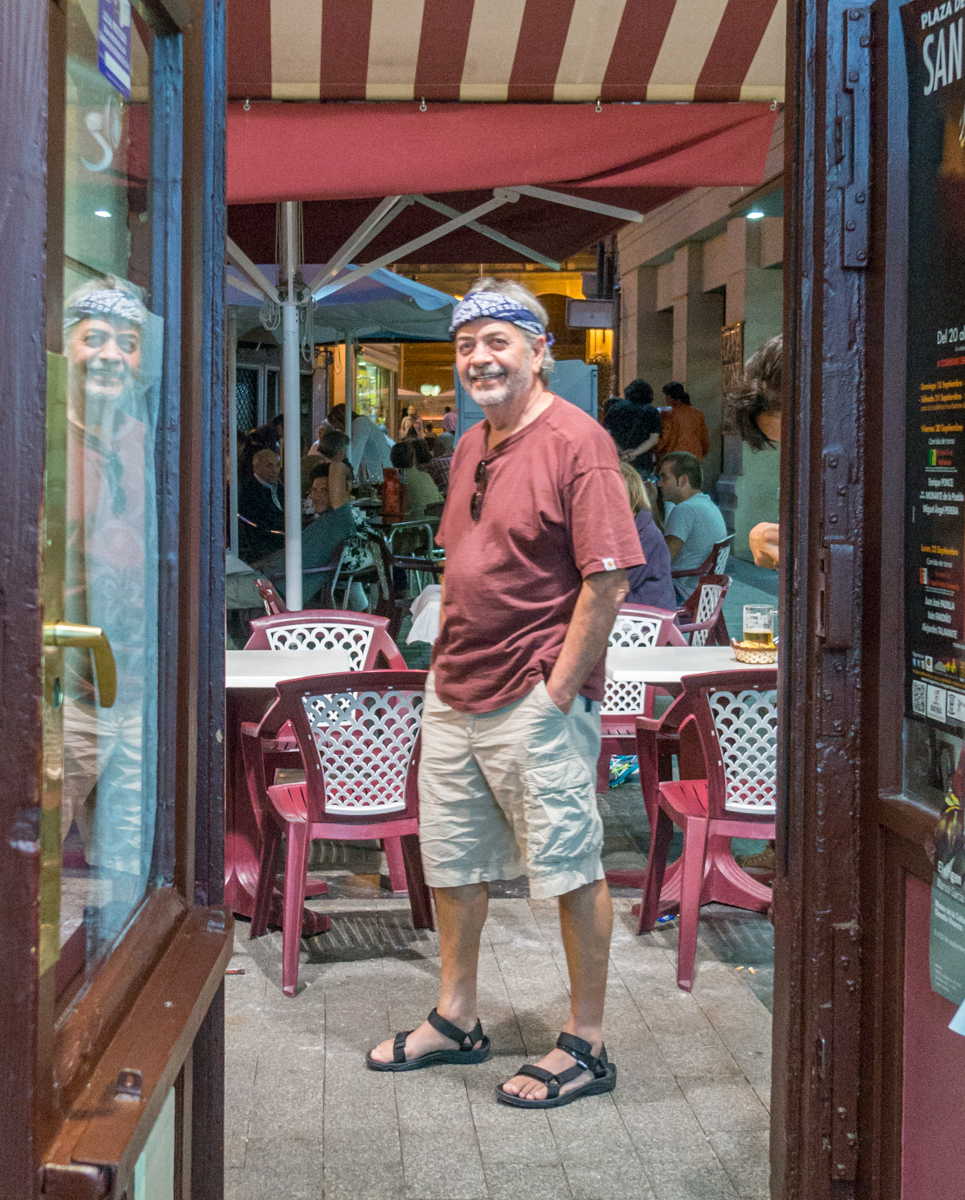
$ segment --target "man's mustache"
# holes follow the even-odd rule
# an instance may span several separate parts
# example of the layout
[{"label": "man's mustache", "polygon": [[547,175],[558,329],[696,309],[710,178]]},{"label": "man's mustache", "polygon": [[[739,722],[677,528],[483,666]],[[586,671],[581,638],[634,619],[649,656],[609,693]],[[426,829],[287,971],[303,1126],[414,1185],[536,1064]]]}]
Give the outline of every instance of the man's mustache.
[{"label": "man's mustache", "polygon": [[105,364],[96,366],[89,367],[86,373],[89,376],[93,376],[111,378],[124,378],[129,372],[127,367],[122,364]]}]

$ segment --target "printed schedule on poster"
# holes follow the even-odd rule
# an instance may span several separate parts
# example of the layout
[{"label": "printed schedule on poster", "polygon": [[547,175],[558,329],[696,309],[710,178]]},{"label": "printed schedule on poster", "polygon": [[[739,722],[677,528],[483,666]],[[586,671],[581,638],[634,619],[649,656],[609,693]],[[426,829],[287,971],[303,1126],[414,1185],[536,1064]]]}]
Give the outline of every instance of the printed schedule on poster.
[{"label": "printed schedule on poster", "polygon": [[965,226],[965,84],[963,77],[965,0],[938,6],[917,1],[902,8],[909,73],[909,160],[908,333],[905,486],[905,592],[906,714],[961,736],[965,733],[965,448]]}]

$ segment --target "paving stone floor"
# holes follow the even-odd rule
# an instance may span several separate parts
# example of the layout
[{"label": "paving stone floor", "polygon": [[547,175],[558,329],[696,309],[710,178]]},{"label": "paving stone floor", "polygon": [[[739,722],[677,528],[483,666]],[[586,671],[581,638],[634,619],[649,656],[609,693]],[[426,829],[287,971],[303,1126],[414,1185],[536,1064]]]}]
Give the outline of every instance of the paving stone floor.
[{"label": "paving stone floor", "polygon": [[[607,1047],[620,1072],[616,1092],[548,1112],[522,1112],[495,1104],[492,1090],[524,1061],[545,1054],[567,1017],[567,984],[555,902],[530,900],[524,879],[494,889],[480,963],[480,1013],[496,1052],[488,1063],[471,1067],[448,1066],[396,1076],[371,1072],[362,1065],[365,1051],[395,1031],[417,1025],[436,1001],[439,962],[436,936],[412,927],[407,901],[378,888],[379,850],[328,845],[318,864],[332,891],[314,904],[334,915],[331,931],[303,944],[299,995],[286,999],[280,988],[280,933],[249,942],[247,923],[239,922],[233,966],[246,973],[227,977],[227,1200],[557,1200],[766,1200],[767,1188],[771,959],[770,925],[758,915],[712,905],[702,911],[697,980],[691,996],[676,989],[675,923],[638,938],[628,891],[615,894],[616,922],[608,987]],[[609,864],[642,863],[648,838],[629,784],[603,799]]]}]

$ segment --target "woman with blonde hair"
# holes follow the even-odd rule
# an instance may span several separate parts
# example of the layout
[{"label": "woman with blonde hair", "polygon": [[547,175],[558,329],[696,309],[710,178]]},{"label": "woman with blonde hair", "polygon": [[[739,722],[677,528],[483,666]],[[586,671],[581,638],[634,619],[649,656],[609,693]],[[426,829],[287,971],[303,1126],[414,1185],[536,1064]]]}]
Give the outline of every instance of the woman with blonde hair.
[{"label": "woman with blonde hair", "polygon": [[627,463],[621,463],[621,470],[645,561],[643,565],[627,569],[627,576],[630,589],[625,602],[675,611],[676,601],[671,575],[671,562],[669,549],[654,519],[645,486],[638,472]]}]

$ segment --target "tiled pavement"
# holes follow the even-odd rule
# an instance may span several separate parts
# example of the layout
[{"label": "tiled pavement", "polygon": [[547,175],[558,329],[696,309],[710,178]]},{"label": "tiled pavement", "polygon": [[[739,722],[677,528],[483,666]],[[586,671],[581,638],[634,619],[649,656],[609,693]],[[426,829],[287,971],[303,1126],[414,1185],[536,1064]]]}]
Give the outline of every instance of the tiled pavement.
[{"label": "tiled pavement", "polygon": [[[393,1032],[418,1024],[437,1000],[438,952],[435,935],[412,929],[407,902],[377,888],[378,853],[331,847],[325,871],[333,892],[316,903],[335,915],[332,931],[303,944],[300,994],[289,1000],[280,991],[280,934],[249,942],[247,924],[239,922],[235,966],[246,974],[227,977],[227,1200],[522,1200],[766,1200],[768,1139],[770,927],[763,917],[715,906],[702,910],[698,976],[691,996],[675,988],[675,925],[637,937],[629,892],[615,897],[617,915],[608,988],[607,1049],[620,1070],[616,1092],[548,1112],[525,1113],[495,1104],[493,1087],[550,1048],[567,1015],[567,985],[555,903],[528,899],[524,882],[503,886],[492,901],[480,960],[480,1012],[496,1053],[487,1064],[443,1067],[396,1076],[366,1071],[363,1052]],[[633,787],[612,790],[605,802],[608,862],[638,863],[646,838],[634,827]]]}]

